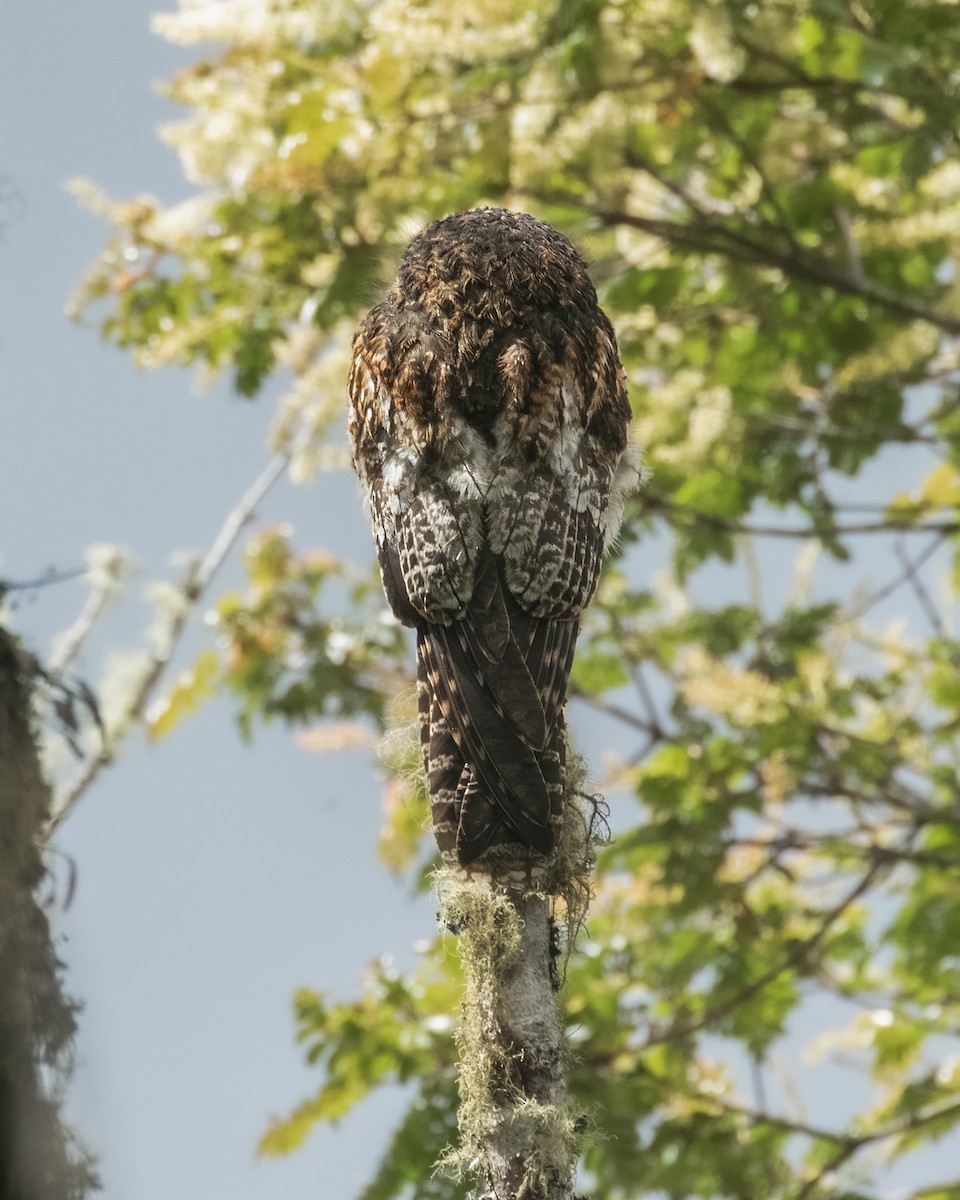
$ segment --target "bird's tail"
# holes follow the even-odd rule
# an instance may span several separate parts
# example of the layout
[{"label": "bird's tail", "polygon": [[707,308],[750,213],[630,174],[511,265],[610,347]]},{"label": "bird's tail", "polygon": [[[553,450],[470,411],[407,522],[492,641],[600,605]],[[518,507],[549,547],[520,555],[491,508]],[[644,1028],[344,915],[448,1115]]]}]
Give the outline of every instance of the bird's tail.
[{"label": "bird's tail", "polygon": [[468,663],[460,660],[457,633],[439,626],[421,630],[418,640],[418,691],[422,748],[432,806],[433,824],[438,845],[445,858],[467,866],[499,847],[525,847],[545,856],[552,851],[562,809],[565,733],[562,715],[546,739],[546,745],[531,746],[517,730],[525,724],[521,715],[508,712],[489,693]]},{"label": "bird's tail", "polygon": [[490,851],[511,847],[516,848],[519,843],[542,854],[548,854],[553,850],[563,811],[565,752],[565,728],[562,720],[546,748],[536,754],[537,765],[548,797],[548,824],[535,845],[521,839],[515,826],[505,818],[503,807],[489,792],[471,764],[466,763],[462,771],[454,802],[454,809],[457,819],[456,842],[457,859],[463,867],[480,859]]}]

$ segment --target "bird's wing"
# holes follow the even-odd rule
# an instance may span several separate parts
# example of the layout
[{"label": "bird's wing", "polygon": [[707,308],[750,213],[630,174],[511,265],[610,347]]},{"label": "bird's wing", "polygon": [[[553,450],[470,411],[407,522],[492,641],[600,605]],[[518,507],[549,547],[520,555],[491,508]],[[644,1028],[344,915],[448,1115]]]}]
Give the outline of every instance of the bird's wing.
[{"label": "bird's wing", "polygon": [[538,759],[559,726],[581,613],[596,589],[603,549],[609,489],[625,444],[626,398],[615,350],[610,342],[616,370],[576,366],[572,350],[532,377],[525,362],[527,394],[518,398],[516,423],[503,422],[491,448],[452,413],[433,429],[416,419],[416,408],[406,404],[404,382],[394,363],[384,370],[376,341],[360,329],[351,376],[351,432],[355,462],[371,510],[386,594],[397,617],[418,629],[420,662],[456,741],[474,772],[472,791],[482,793],[483,803],[470,804],[471,785],[466,782],[458,848],[463,862],[478,857],[505,823],[523,844],[546,853],[553,847],[550,793]]},{"label": "bird's wing", "polygon": [[[373,309],[357,332],[349,381],[350,406],[348,428],[356,468],[373,525],[386,595],[395,615],[407,625],[449,622],[462,612],[473,593],[481,531],[481,507],[478,500],[465,498],[455,484],[433,467],[438,454],[430,432],[411,410],[409,393],[414,371],[396,371],[380,328],[378,309]],[[422,371],[416,381],[418,392],[429,386],[429,378]]]}]

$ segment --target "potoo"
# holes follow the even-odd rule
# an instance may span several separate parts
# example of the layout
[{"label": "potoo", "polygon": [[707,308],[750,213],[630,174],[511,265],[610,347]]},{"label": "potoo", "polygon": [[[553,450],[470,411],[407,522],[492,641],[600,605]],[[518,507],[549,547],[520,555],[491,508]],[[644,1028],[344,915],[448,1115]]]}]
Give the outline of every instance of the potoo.
[{"label": "potoo", "polygon": [[367,315],[354,337],[349,426],[354,461],[371,515],[385,592],[396,617],[417,630],[419,719],[435,832],[443,856],[465,864],[550,855],[562,815],[566,735],[563,711],[580,618],[596,589],[602,555],[620,527],[626,497],[639,481],[639,454],[628,440],[629,405],[613,329],[599,306],[585,264],[568,239],[531,216],[500,209],[475,209],[436,221],[410,243],[388,296]]}]

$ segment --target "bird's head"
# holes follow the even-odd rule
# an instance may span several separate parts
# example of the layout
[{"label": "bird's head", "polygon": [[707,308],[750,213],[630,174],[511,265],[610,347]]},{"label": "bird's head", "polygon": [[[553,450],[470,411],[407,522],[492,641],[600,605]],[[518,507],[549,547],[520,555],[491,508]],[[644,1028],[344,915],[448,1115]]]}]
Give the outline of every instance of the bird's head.
[{"label": "bird's head", "polygon": [[571,310],[594,311],[598,301],[583,259],[567,238],[547,224],[527,214],[500,208],[478,208],[450,215],[429,225],[411,242],[401,261],[394,293],[401,304],[412,304],[443,324],[469,319],[504,329],[517,324],[535,312]]}]

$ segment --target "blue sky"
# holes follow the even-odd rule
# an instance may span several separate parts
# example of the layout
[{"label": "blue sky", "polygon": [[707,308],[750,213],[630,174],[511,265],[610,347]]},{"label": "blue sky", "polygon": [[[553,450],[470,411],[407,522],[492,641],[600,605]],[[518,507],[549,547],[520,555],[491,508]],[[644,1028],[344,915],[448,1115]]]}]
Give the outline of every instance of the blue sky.
[{"label": "blue sky", "polygon": [[[363,751],[322,759],[297,749],[281,727],[257,733],[250,747],[239,742],[229,702],[220,700],[155,747],[135,737],[117,765],[101,777],[57,835],[56,849],[76,862],[79,884],[70,910],[56,914],[69,992],[83,1002],[77,1071],[68,1104],[78,1131],[100,1162],[105,1200],[163,1200],[227,1195],[239,1199],[352,1196],[371,1172],[372,1156],[401,1110],[399,1095],[374,1098],[336,1131],[320,1131],[302,1151],[284,1160],[254,1161],[254,1147],[268,1120],[308,1094],[316,1080],[293,1041],[291,994],[301,984],[351,995],[368,960],[391,949],[409,963],[414,941],[433,931],[432,904],[410,903],[375,862],[380,786]],[[185,62],[184,54],[151,35],[146,0],[69,0],[62,3],[0,4],[1,170],[19,194],[2,218],[0,314],[0,574],[15,581],[82,564],[86,547],[95,541],[125,544],[143,568],[91,641],[78,669],[96,687],[110,655],[139,648],[152,617],[142,593],[149,580],[178,578],[170,556],[208,546],[227,513],[263,467],[270,404],[239,401],[224,387],[198,398],[187,372],[148,373],[63,315],[68,295],[106,237],[105,225],[79,208],[62,185],[73,176],[86,175],[118,199],[149,191],[168,203],[187,194],[175,153],[159,142],[153,127],[176,113],[150,87]],[[260,510],[263,522],[292,522],[298,544],[370,559],[369,535],[353,480],[342,474],[303,489],[282,481]],[[84,603],[81,581],[45,589],[15,613],[18,627],[42,655]],[[206,639],[198,622],[177,659],[188,663]],[[212,588],[213,597],[241,579],[235,561]]]}]

